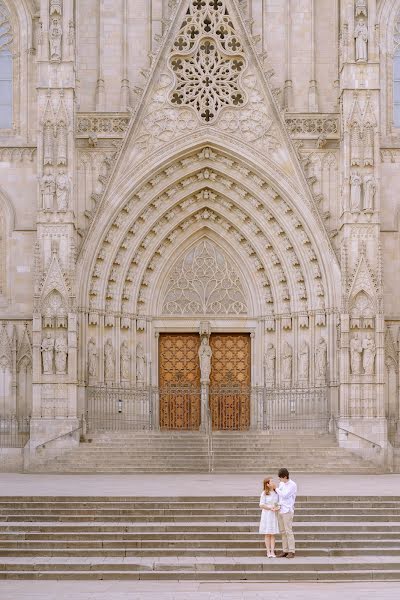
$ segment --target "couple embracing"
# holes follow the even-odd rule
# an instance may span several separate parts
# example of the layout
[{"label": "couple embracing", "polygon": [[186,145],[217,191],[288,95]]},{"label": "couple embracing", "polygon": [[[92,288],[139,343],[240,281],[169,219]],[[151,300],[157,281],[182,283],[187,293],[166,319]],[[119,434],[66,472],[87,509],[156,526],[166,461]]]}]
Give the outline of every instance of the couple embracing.
[{"label": "couple embracing", "polygon": [[[271,478],[265,478],[263,484],[263,490],[260,499],[260,507],[262,510],[259,531],[259,533],[265,535],[265,543],[268,558],[294,558],[295,554],[295,542],[292,527],[297,488],[296,483],[290,479],[288,470],[285,468],[280,468],[278,475],[280,482],[278,487]],[[282,551],[275,556],[275,535],[280,533],[282,538]]]}]

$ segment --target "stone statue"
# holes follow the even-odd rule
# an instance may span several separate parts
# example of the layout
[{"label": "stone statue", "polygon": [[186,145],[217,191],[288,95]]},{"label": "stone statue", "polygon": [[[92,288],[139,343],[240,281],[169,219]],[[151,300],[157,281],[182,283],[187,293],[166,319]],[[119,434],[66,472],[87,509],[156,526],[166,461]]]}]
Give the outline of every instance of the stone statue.
[{"label": "stone statue", "polygon": [[350,208],[352,213],[359,212],[361,209],[361,185],[362,181],[360,176],[358,172],[354,172],[350,178],[351,189]]},{"label": "stone statue", "polygon": [[276,354],[276,350],[273,344],[269,343],[266,350],[264,358],[265,368],[265,376],[266,382],[271,383],[275,383],[275,372]]},{"label": "stone statue", "polygon": [[286,382],[290,382],[292,378],[292,365],[293,351],[291,346],[285,341],[282,348],[282,379]]},{"label": "stone statue", "polygon": [[358,337],[357,333],[350,341],[350,353],[351,373],[357,375],[361,374],[362,348],[361,342]]},{"label": "stone statue", "polygon": [[52,18],[49,33],[50,57],[50,61],[57,62],[61,62],[61,50],[62,30],[59,18]]},{"label": "stone statue", "polygon": [[366,338],[364,339],[363,344],[363,366],[365,374],[369,375],[373,375],[375,371],[375,363],[376,349],[376,345],[371,335],[372,334],[368,334]]},{"label": "stone statue", "polygon": [[130,376],[130,368],[131,354],[127,342],[123,341],[121,345],[120,352],[120,374],[121,380],[129,380]]},{"label": "stone statue", "polygon": [[115,361],[114,350],[112,342],[109,337],[106,341],[104,348],[104,373],[106,381],[113,381],[115,374]]},{"label": "stone statue", "polygon": [[372,174],[365,176],[364,181],[364,211],[369,212],[373,212],[374,208],[374,204],[376,189],[376,184],[374,176]]},{"label": "stone statue", "polygon": [[55,343],[53,338],[50,332],[47,332],[46,336],[43,338],[41,347],[43,368],[43,374],[53,374],[53,367],[54,347]]},{"label": "stone statue", "polygon": [[143,383],[145,380],[145,367],[146,359],[144,350],[143,346],[141,342],[138,342],[136,349],[136,379],[138,383]]},{"label": "stone statue", "polygon": [[201,377],[201,383],[209,383],[211,370],[211,365],[212,351],[207,336],[202,336],[200,347],[198,353],[200,365]]},{"label": "stone statue", "polygon": [[69,185],[69,181],[67,176],[63,170],[61,170],[56,177],[55,181],[56,187],[56,193],[57,207],[59,211],[64,212],[68,210]]},{"label": "stone statue", "polygon": [[55,179],[53,174],[47,168],[46,171],[42,177],[40,184],[40,187],[42,195],[42,208],[46,211],[53,210],[54,205],[55,183]]},{"label": "stone statue", "polygon": [[321,337],[315,351],[315,375],[316,379],[322,380],[326,381],[327,361],[327,345],[325,339]]},{"label": "stone statue", "polygon": [[88,372],[90,376],[95,377],[97,374],[97,349],[95,341],[93,337],[92,336],[89,340],[88,345]]},{"label": "stone statue", "polygon": [[364,20],[358,22],[355,28],[354,35],[356,42],[356,62],[367,62],[368,58],[367,46],[368,40],[368,29],[366,24]]},{"label": "stone statue", "polygon": [[298,364],[299,372],[299,379],[301,380],[308,381],[309,373],[309,345],[304,339],[299,350],[299,366]]},{"label": "stone statue", "polygon": [[55,365],[57,374],[67,374],[67,361],[68,347],[66,339],[63,335],[59,335],[55,341]]}]

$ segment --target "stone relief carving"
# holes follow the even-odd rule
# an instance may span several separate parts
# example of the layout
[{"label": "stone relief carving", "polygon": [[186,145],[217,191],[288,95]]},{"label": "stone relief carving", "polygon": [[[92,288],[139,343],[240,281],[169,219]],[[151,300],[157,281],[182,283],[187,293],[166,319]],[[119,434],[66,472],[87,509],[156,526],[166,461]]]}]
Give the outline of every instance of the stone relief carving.
[{"label": "stone relief carving", "polygon": [[355,17],[367,17],[368,13],[367,2],[367,0],[355,0]]},{"label": "stone relief carving", "polygon": [[354,31],[355,43],[355,48],[356,62],[368,62],[368,30],[367,25],[364,19],[360,19],[357,23]]},{"label": "stone relief carving", "polygon": [[55,340],[54,346],[55,354],[55,362],[56,374],[67,374],[67,364],[68,346],[66,338],[62,335],[58,335]]},{"label": "stone relief carving", "polygon": [[361,374],[362,368],[362,353],[363,349],[362,347],[362,343],[357,334],[350,340],[350,355],[351,373],[355,375]]},{"label": "stone relief carving", "polygon": [[95,341],[93,337],[92,336],[89,340],[88,345],[88,374],[92,377],[96,377],[97,375],[97,347]]},{"label": "stone relief carving", "polygon": [[300,346],[299,352],[298,373],[299,380],[308,381],[309,375],[309,345],[304,339]]},{"label": "stone relief carving", "polygon": [[53,374],[54,370],[53,361],[54,361],[54,357],[55,341],[53,337],[50,332],[47,332],[46,336],[43,338],[41,346],[42,358],[43,374]]},{"label": "stone relief carving", "polygon": [[54,205],[55,185],[55,178],[49,168],[46,168],[45,172],[41,179],[40,186],[41,191],[42,195],[42,208],[46,211],[53,210]]},{"label": "stone relief carving", "polygon": [[265,372],[265,376],[266,384],[275,384],[276,355],[276,351],[275,347],[272,343],[268,343],[264,358]]},{"label": "stone relief carving", "polygon": [[170,275],[168,285],[163,304],[163,314],[247,314],[247,307],[243,289],[239,278],[234,268],[220,250],[209,240],[202,240],[185,255],[174,267]]},{"label": "stone relief carving", "polygon": [[351,190],[350,201],[350,209],[352,213],[357,213],[361,211],[362,205],[361,192],[362,180],[358,172],[352,172],[350,179]]},{"label": "stone relief carving", "polygon": [[376,183],[374,176],[371,174],[369,174],[364,177],[363,185],[364,189],[364,195],[363,210],[366,212],[373,212],[375,203]]},{"label": "stone relief carving", "polygon": [[57,15],[60,16],[62,15],[62,0],[50,0],[50,6],[49,11],[51,16]]},{"label": "stone relief carving", "polygon": [[376,349],[376,345],[371,335],[372,334],[367,334],[366,338],[364,338],[362,346],[363,348],[363,368],[366,375],[373,375],[375,372],[375,363]]},{"label": "stone relief carving", "polygon": [[201,378],[201,383],[209,383],[210,380],[211,368],[212,350],[210,346],[208,336],[204,334],[201,339],[201,342],[198,353],[200,366]]},{"label": "stone relief carving", "polygon": [[131,353],[127,342],[123,341],[121,345],[120,352],[120,376],[122,381],[128,381],[130,378],[130,369]]},{"label": "stone relief carving", "polygon": [[117,115],[110,113],[97,113],[78,113],[76,123],[76,133],[77,137],[89,136],[92,135],[94,141],[98,138],[123,138],[129,126],[130,116],[125,114]]},{"label": "stone relief carving", "polygon": [[350,161],[352,166],[374,166],[374,130],[377,124],[374,111],[369,98],[367,97],[363,110],[361,110],[360,103],[361,96],[355,96],[349,115],[348,121],[350,137]]},{"label": "stone relief carving", "polygon": [[69,207],[69,197],[70,185],[68,177],[65,173],[64,170],[60,170],[55,179],[55,185],[56,189],[55,191],[56,195],[57,207],[60,212],[66,212]]},{"label": "stone relief carving", "polygon": [[318,115],[316,116],[308,114],[303,115],[287,114],[285,116],[285,122],[291,136],[300,138],[305,137],[305,138],[312,137],[318,138],[321,136],[325,136],[330,138],[339,136],[339,117],[330,115]]},{"label": "stone relief carving", "polygon": [[317,346],[315,350],[315,375],[316,379],[322,381],[326,381],[327,369],[327,345],[325,340],[322,336],[319,341]]},{"label": "stone relief carving", "polygon": [[111,339],[107,337],[104,347],[104,371],[105,381],[113,381],[115,376],[115,357],[114,348]]},{"label": "stone relief carving", "polygon": [[52,62],[60,62],[61,60],[62,33],[62,29],[59,17],[52,17],[49,30],[49,38],[50,60]]},{"label": "stone relief carving", "polygon": [[136,349],[136,381],[139,383],[145,383],[145,373],[146,357],[142,342],[138,342]]},{"label": "stone relief carving", "polygon": [[284,383],[291,383],[292,379],[292,370],[293,352],[292,348],[286,340],[282,346],[281,364],[282,372],[282,379]]}]

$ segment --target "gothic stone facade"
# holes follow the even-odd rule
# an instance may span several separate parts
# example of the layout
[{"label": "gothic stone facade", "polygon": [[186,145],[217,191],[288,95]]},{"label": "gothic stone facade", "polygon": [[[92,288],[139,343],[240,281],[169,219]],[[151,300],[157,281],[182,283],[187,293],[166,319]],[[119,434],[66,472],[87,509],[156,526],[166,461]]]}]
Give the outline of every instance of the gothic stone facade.
[{"label": "gothic stone facade", "polygon": [[[251,336],[251,386],[327,386],[331,411],[340,426],[359,435],[339,435],[340,443],[362,451],[369,447],[364,437],[388,449],[398,441],[399,397],[399,310],[400,68],[400,0],[102,0],[0,0],[0,228],[0,400],[2,416],[31,415],[31,448],[75,428],[84,409],[87,385],[157,385],[159,374],[159,336],[169,332],[198,332],[202,322],[210,332],[244,332]],[[61,445],[76,443],[74,438],[65,437]]]}]

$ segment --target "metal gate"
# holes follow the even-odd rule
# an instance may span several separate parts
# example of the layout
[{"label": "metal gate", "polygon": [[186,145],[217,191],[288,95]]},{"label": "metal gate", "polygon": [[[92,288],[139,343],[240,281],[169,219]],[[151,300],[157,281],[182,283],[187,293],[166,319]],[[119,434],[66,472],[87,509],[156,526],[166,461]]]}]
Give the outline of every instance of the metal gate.
[{"label": "metal gate", "polygon": [[[244,430],[250,427],[259,430],[304,430],[327,431],[329,427],[330,413],[327,387],[311,387],[305,388],[279,387],[271,388],[234,385],[209,386],[208,397],[213,430]],[[170,384],[160,388],[148,387],[135,387],[99,386],[87,388],[86,418],[88,431],[103,430],[113,431],[134,430],[148,430],[162,422],[165,429],[200,429],[200,416],[201,388],[198,386]],[[157,408],[163,411],[162,418],[156,424],[152,416]]]},{"label": "metal gate", "polygon": [[330,415],[328,396],[328,388],[324,385],[314,387],[296,387],[252,388],[252,403],[255,413],[256,428],[262,430],[309,430],[328,431],[329,427]]},{"label": "metal gate", "polygon": [[147,387],[137,387],[133,388],[112,386],[87,387],[86,413],[87,427],[89,431],[96,431],[103,430],[112,431],[135,430],[147,430],[152,428],[153,396],[151,388]]}]

